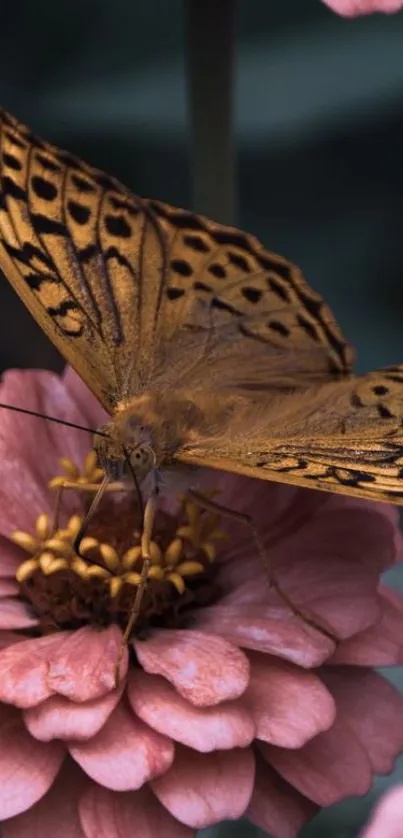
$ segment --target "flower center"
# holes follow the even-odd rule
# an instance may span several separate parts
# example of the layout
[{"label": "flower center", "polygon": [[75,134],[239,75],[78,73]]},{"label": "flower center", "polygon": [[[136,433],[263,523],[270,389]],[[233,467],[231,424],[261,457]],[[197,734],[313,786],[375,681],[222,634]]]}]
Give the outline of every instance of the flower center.
[{"label": "flower center", "polygon": [[[46,633],[59,629],[75,629],[88,624],[104,627],[116,622],[124,631],[128,623],[141,577],[142,562],[141,533],[136,517],[136,507],[132,494],[113,491],[106,495],[89,522],[85,535],[80,544],[80,555],[74,550],[74,543],[89,505],[88,498],[99,486],[104,473],[96,465],[95,452],[90,452],[85,461],[82,475],[74,463],[67,457],[61,461],[66,474],[54,477],[49,486],[57,491],[55,511],[52,519],[46,512],[37,518],[34,534],[21,531],[14,532],[11,539],[30,555],[19,566],[16,576],[23,598],[28,602],[39,621],[40,631]],[[217,592],[212,580],[213,563],[216,555],[215,542],[226,535],[218,528],[219,516],[206,511],[186,498],[182,498],[177,516],[162,510],[157,511],[153,539],[151,543],[151,564],[134,633],[156,625],[175,626],[185,625],[189,619],[188,608],[212,602]],[[73,514],[62,528],[59,524],[66,489],[73,489],[81,503],[80,514]]]}]

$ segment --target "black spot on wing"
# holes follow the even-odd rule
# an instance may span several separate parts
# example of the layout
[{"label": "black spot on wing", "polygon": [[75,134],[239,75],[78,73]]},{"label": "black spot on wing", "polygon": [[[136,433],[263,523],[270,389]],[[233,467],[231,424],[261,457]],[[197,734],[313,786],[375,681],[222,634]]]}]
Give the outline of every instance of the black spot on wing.
[{"label": "black spot on wing", "polygon": [[105,218],[105,226],[108,233],[113,236],[121,238],[129,238],[132,232],[129,225],[123,216],[117,216],[107,215]]},{"label": "black spot on wing", "polygon": [[95,189],[92,183],[81,176],[74,173],[71,176],[71,180],[75,188],[80,193],[90,194],[94,192]]},{"label": "black spot on wing", "polygon": [[357,393],[352,393],[350,399],[350,403],[352,407],[357,408],[363,408],[364,404],[361,399]]},{"label": "black spot on wing", "polygon": [[183,240],[184,244],[190,248],[198,252],[203,252],[205,253],[210,251],[210,249],[203,238],[199,236],[195,235],[184,235]]},{"label": "black spot on wing", "polygon": [[385,405],[379,404],[378,403],[377,408],[377,409],[379,416],[383,419],[396,418],[394,414]]},{"label": "black spot on wing", "polygon": [[95,244],[89,244],[89,245],[77,251],[77,256],[81,264],[85,264],[89,262],[93,258],[96,256],[99,251]]},{"label": "black spot on wing", "polygon": [[275,332],[276,332],[284,337],[288,337],[290,334],[290,330],[280,321],[276,320],[272,320],[268,322],[268,328]]},{"label": "black spot on wing", "polygon": [[188,261],[180,259],[175,259],[170,261],[170,268],[175,272],[182,276],[186,277],[190,277],[193,273],[192,267]]},{"label": "black spot on wing", "polygon": [[248,302],[256,304],[261,300],[262,296],[262,290],[258,289],[251,286],[244,286],[241,290],[244,297]]},{"label": "black spot on wing", "polygon": [[6,165],[10,168],[16,171],[21,171],[22,167],[20,160],[11,153],[3,152],[3,160]]},{"label": "black spot on wing", "polygon": [[224,267],[218,263],[214,263],[208,266],[208,271],[211,275],[215,277],[215,278],[222,279],[226,278],[227,274],[227,273]]},{"label": "black spot on wing", "polygon": [[315,328],[302,314],[298,314],[296,319],[299,326],[308,334],[310,338],[317,342],[319,341],[319,337]]},{"label": "black spot on wing", "polygon": [[80,225],[85,225],[89,221],[91,214],[91,209],[81,204],[76,201],[70,200],[67,205],[68,211],[70,215],[75,222]]},{"label": "black spot on wing", "polygon": [[169,300],[175,300],[183,296],[185,292],[184,289],[172,287],[172,286],[167,288],[166,293],[167,296]]},{"label": "black spot on wing", "polygon": [[230,263],[244,272],[248,274],[251,270],[250,266],[246,258],[239,254],[233,251],[228,250],[227,255]]},{"label": "black spot on wing", "polygon": [[32,213],[30,217],[35,231],[38,235],[46,234],[51,235],[59,235],[65,237],[68,235],[66,228],[63,224],[39,213]]},{"label": "black spot on wing", "polygon": [[9,143],[14,145],[18,148],[22,150],[24,150],[26,146],[25,147],[25,143],[20,140],[15,134],[10,131],[5,131],[5,136]]},{"label": "black spot on wing", "polygon": [[2,177],[2,191],[5,197],[11,197],[18,200],[26,201],[26,191],[23,189],[8,176],[6,175]]},{"label": "black spot on wing", "polygon": [[66,316],[70,312],[79,310],[79,305],[73,300],[68,299],[61,302],[59,306],[55,307],[47,307],[47,311],[51,317],[62,317]]},{"label": "black spot on wing", "polygon": [[268,287],[273,293],[285,302],[289,302],[290,298],[287,290],[279,281],[272,277],[269,277],[267,281]]},{"label": "black spot on wing", "polygon": [[51,158],[41,153],[37,153],[35,158],[37,163],[43,168],[48,171],[55,173],[56,172],[60,172],[61,170],[60,166]]},{"label": "black spot on wing", "polygon": [[28,242],[24,243],[21,247],[15,247],[6,241],[3,241],[3,246],[11,257],[15,260],[29,267],[31,266],[31,262],[33,258],[39,261],[46,267],[52,269],[54,266],[52,261],[46,252],[41,250],[36,246]]},{"label": "black spot on wing", "polygon": [[53,201],[57,196],[57,190],[55,186],[49,181],[39,176],[35,175],[31,178],[31,185],[34,192],[37,197],[43,200],[48,201]]}]

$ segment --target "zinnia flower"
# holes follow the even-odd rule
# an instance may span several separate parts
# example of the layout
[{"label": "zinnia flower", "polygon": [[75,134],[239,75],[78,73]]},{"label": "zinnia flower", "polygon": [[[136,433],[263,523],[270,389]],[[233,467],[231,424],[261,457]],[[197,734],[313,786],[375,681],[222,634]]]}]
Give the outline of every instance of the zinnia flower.
[{"label": "zinnia flower", "polygon": [[[368,790],[373,773],[389,772],[403,741],[403,701],[393,687],[369,667],[402,661],[403,605],[398,595],[379,585],[380,574],[397,560],[401,547],[396,511],[389,506],[209,472],[205,479],[223,505],[252,514],[278,581],[288,599],[311,619],[303,621],[270,586],[248,528],[178,500],[159,511],[155,525],[152,572],[128,649],[121,642],[138,586],[141,567],[135,500],[131,494],[108,494],[90,524],[78,557],[72,546],[89,500],[79,468],[84,462],[85,482],[96,486],[102,476],[89,452],[91,438],[84,432],[5,410],[0,412],[0,649],[0,818],[3,838],[35,836],[69,838],[185,837],[222,820],[246,816],[278,838],[292,838],[319,807]],[[0,388],[0,400],[93,428],[105,420],[102,411],[74,373],[7,372]],[[61,464],[74,490],[65,490],[55,511],[55,498]],[[114,676],[120,659],[119,684]]]},{"label": "zinnia flower", "polygon": [[381,12],[389,14],[394,13],[402,9],[403,5],[403,0],[322,0],[328,7],[340,15],[348,17],[355,17],[360,15],[371,14],[377,12]]}]

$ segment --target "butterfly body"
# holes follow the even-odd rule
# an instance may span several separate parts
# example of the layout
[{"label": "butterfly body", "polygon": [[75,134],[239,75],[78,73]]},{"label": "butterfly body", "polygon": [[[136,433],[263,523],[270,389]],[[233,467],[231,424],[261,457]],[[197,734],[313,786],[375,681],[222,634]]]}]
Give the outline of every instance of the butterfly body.
[{"label": "butterfly body", "polygon": [[256,238],[241,231],[157,201],[136,197],[116,180],[42,140],[12,116],[0,110],[0,268],[44,330],[112,417],[105,434],[94,437],[99,456],[111,474],[125,475],[128,457],[141,482],[154,469],[167,473],[206,466],[265,479],[360,496],[403,503],[403,365],[357,377],[352,374],[353,352],[321,297],[308,286],[298,268],[280,256],[267,251]]}]

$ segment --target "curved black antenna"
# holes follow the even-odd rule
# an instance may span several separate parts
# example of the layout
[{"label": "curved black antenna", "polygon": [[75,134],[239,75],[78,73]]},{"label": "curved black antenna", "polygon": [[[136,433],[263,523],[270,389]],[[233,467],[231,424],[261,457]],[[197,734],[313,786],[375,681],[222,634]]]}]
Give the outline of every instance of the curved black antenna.
[{"label": "curved black antenna", "polygon": [[108,434],[101,431],[64,420],[34,411],[16,406],[3,403],[0,403],[0,407],[31,416],[44,419],[61,425],[84,431],[104,437],[109,438]]}]

